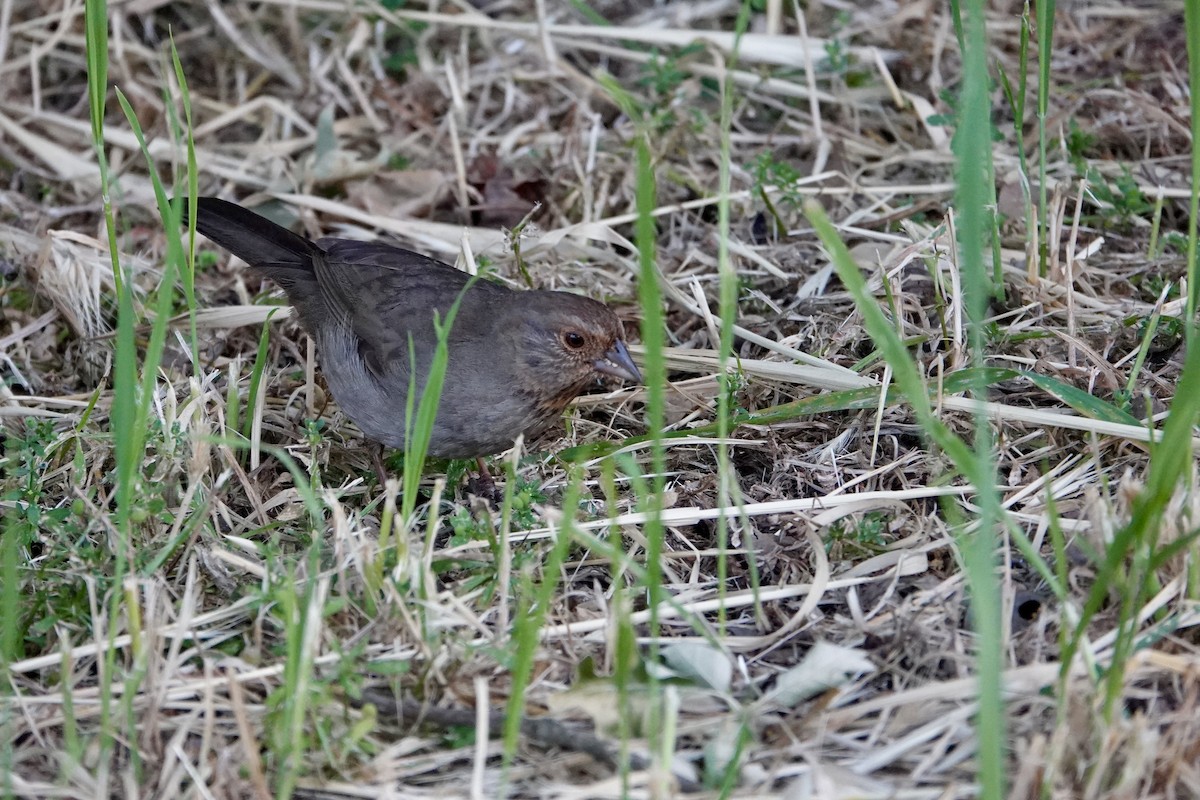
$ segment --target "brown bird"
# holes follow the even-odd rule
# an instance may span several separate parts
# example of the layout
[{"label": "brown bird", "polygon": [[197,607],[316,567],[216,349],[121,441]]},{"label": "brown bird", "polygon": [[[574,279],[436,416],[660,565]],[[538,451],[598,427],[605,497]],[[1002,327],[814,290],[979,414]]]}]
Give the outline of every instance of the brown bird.
[{"label": "brown bird", "polygon": [[417,391],[423,391],[437,343],[434,313],[443,321],[459,295],[462,303],[448,335],[448,363],[427,454],[442,458],[476,457],[509,449],[518,435],[535,436],[555,422],[568,403],[602,374],[640,383],[641,377],[625,346],[621,322],[608,306],[591,299],[560,291],[517,291],[486,280],[476,280],[448,265],[386,243],[327,238],[311,241],[231,202],[200,196],[195,228],[282,287],[315,342],[328,387],[344,412],[370,438],[390,447],[404,448],[406,406],[413,369]]}]

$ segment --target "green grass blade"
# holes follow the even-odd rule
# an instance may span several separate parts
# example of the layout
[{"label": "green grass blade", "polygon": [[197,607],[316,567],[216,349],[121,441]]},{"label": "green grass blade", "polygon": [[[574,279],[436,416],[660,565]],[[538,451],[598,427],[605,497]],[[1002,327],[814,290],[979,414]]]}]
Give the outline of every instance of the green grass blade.
[{"label": "green grass blade", "polygon": [[[420,400],[413,415],[413,399],[419,393],[415,383],[415,368],[411,379],[407,401],[405,424],[406,428],[406,444],[404,456],[403,492],[401,500],[401,517],[403,524],[410,525],[416,505],[417,494],[447,369],[448,359],[448,337],[459,310],[463,294],[479,279],[477,275],[469,280],[447,313],[444,320],[439,320],[436,311],[433,321],[437,338],[437,342],[425,384],[420,391]],[[410,337],[409,354],[413,364],[417,364],[415,351]]]},{"label": "green grass blade", "polygon": [[[735,85],[729,75],[736,67],[741,40],[749,23],[750,3],[746,0],[741,4],[735,27],[734,47],[721,82],[720,147],[718,184],[718,255],[719,309],[718,375],[719,385],[717,415],[718,443],[718,505],[723,508],[742,503],[730,457],[729,439],[734,393],[737,388],[737,379],[728,368],[733,349],[733,331],[738,315],[738,279],[729,253],[731,172],[730,163],[732,118]],[[717,577],[719,598],[724,599],[728,576],[728,561],[729,521],[724,515],[717,520]],[[718,630],[725,631],[726,615],[723,602],[718,608]],[[752,582],[757,589],[756,561],[751,557]]]},{"label": "green grass blade", "polygon": [[[184,115],[184,123],[180,125],[174,104],[164,87],[164,105],[167,111],[170,128],[176,141],[183,139],[187,156],[185,177],[187,184],[187,195],[190,208],[189,220],[195,220],[194,199],[197,195],[198,167],[196,161],[191,99],[188,84],[172,33],[170,40],[170,51],[174,73],[179,85],[180,101]],[[196,321],[197,301],[195,289],[194,225],[189,225],[189,242],[187,248],[181,248],[186,257],[181,256],[179,264],[182,285],[188,312],[188,338],[194,371],[199,371],[201,365]],[[175,240],[180,236],[176,217],[172,216],[167,227],[167,236],[170,248],[175,248]],[[157,175],[152,168],[150,175]]]},{"label": "green grass blade", "polygon": [[[981,0],[967,0],[964,24],[964,77],[960,100],[959,122],[954,141],[959,231],[959,250],[965,305],[969,318],[968,339],[972,363],[982,365],[986,343],[984,331],[990,287],[1003,294],[1000,286],[991,287],[982,255],[988,248],[993,252],[994,276],[1000,274],[995,258],[999,242],[994,218],[995,186],[991,142],[991,113],[986,56],[988,48],[985,26],[985,3]],[[976,665],[979,683],[975,730],[979,741],[979,780],[983,799],[1000,800],[1005,794],[1006,717],[1001,693],[1004,662],[999,581],[995,572],[996,533],[1002,514],[996,489],[991,429],[982,407],[976,412],[973,469],[979,511],[976,530],[960,539],[968,586],[971,591],[974,626],[978,635]],[[986,400],[986,385],[978,381],[970,393],[979,401]]]},{"label": "green grass blade", "polygon": [[541,632],[546,616],[554,603],[555,590],[559,585],[564,563],[573,540],[575,510],[579,503],[583,476],[573,472],[567,479],[562,506],[564,513],[556,531],[554,544],[540,568],[541,580],[534,586],[532,579],[527,579],[520,594],[521,600],[513,621],[513,641],[515,645],[510,671],[512,681],[504,729],[504,758],[505,772],[515,756],[520,740],[520,728],[525,709],[525,693],[532,677],[535,659],[541,640]]},{"label": "green grass blade", "polygon": [[[1194,334],[1197,300],[1200,295],[1200,267],[1197,263],[1198,255],[1198,221],[1200,217],[1200,148],[1191,147],[1191,164],[1192,178],[1189,205],[1187,260],[1188,285],[1189,289],[1185,324],[1189,346],[1195,344]],[[1190,130],[1193,143],[1200,134],[1200,56],[1200,0],[1184,0],[1184,15],[1188,57],[1188,71],[1190,91]]]},{"label": "green grass blade", "polygon": [[[132,509],[137,474],[143,459],[141,447],[133,437],[137,388],[137,355],[134,333],[136,323],[130,276],[125,273],[121,264],[111,197],[111,183],[104,141],[104,120],[108,89],[107,5],[105,0],[85,0],[85,35],[88,71],[88,98],[94,150],[100,175],[104,221],[118,302],[112,381],[113,402],[110,414],[110,426],[114,441],[115,477],[115,554],[111,586],[120,587],[125,578],[131,554],[132,538]],[[98,746],[102,773],[107,774],[108,764],[116,739],[112,717],[112,687],[116,664],[117,648],[109,647],[100,661],[99,724]],[[109,596],[109,637],[116,637],[123,593],[114,589]]]},{"label": "green grass blade", "polygon": [[[1164,427],[1162,440],[1154,447],[1145,486],[1135,499],[1129,521],[1114,533],[1062,661],[1064,674],[1070,667],[1089,623],[1109,596],[1114,582],[1120,575],[1128,559],[1138,550],[1154,553],[1160,523],[1176,489],[1192,469],[1192,432],[1200,413],[1200,348],[1190,347]],[[1111,719],[1122,690],[1125,663],[1122,656],[1128,654],[1135,628],[1129,623],[1132,611],[1122,610],[1122,621],[1111,661],[1112,667],[1106,681],[1105,717]],[[1136,608],[1144,596],[1145,585],[1132,585],[1122,592],[1122,602],[1130,609]]]},{"label": "green grass blade", "polygon": [[[975,452],[955,435],[933,412],[928,391],[920,373],[894,327],[889,323],[845,245],[821,208],[815,201],[808,201],[804,209],[843,283],[854,299],[868,332],[892,368],[895,385],[910,404],[926,436],[949,457],[955,466],[977,490],[977,501],[983,510],[982,518],[975,534],[960,542],[972,587],[974,608],[981,637],[993,635],[999,648],[998,623],[999,616],[998,595],[991,572],[993,523],[1000,518],[989,449],[977,439]],[[979,660],[980,680],[980,718],[977,726],[981,750],[988,749],[991,754],[983,759],[987,765],[982,774],[986,796],[997,798],[1002,797],[1003,775],[998,766],[1003,744],[1000,696],[998,654],[982,641]],[[976,248],[975,256],[982,279],[981,249]]]},{"label": "green grass blade", "polygon": [[1039,275],[1045,276],[1048,268],[1049,252],[1049,224],[1048,220],[1049,184],[1047,159],[1048,155],[1046,122],[1049,112],[1049,103],[1054,21],[1056,10],[1056,0],[1046,0],[1035,3],[1038,56],[1037,132],[1038,138],[1038,241]]}]

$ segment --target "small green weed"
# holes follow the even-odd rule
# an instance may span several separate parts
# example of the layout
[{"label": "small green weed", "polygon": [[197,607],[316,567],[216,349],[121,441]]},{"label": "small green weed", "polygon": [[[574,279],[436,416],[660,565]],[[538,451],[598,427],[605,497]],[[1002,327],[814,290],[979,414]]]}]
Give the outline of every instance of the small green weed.
[{"label": "small green weed", "polygon": [[825,59],[818,64],[818,69],[824,73],[831,73],[836,76],[844,76],[849,70],[853,63],[853,58],[841,33],[852,23],[852,16],[848,10],[839,10],[832,21],[830,32],[825,43]]},{"label": "small green weed", "polygon": [[1089,153],[1094,149],[1098,141],[1095,135],[1079,127],[1078,122],[1072,118],[1065,139],[1065,143],[1068,159],[1073,166],[1077,175],[1082,176],[1087,174],[1088,170],[1087,158]]},{"label": "small green weed", "polygon": [[[410,69],[418,65],[417,42],[421,34],[429,28],[428,22],[405,20],[399,25],[388,25],[384,27],[385,42],[382,51],[388,54],[382,63],[384,70],[400,81],[406,80]],[[409,5],[408,0],[381,0],[380,5],[385,9],[393,12],[405,9]]]},{"label": "small green weed", "polygon": [[97,579],[104,583],[106,554],[89,539],[88,505],[82,498],[66,499],[58,486],[49,491],[45,482],[53,449],[60,439],[52,421],[28,417],[23,432],[6,434],[0,468],[0,521],[3,525],[3,563],[2,598],[5,606],[2,656],[13,661],[27,653],[45,652],[57,627],[66,631],[88,631],[91,612],[86,584],[78,580],[79,566],[95,565]]},{"label": "small green weed", "polygon": [[1087,170],[1088,191],[1102,207],[1100,212],[1085,217],[1090,224],[1124,229],[1131,226],[1135,219],[1148,218],[1153,211],[1155,205],[1141,190],[1128,168],[1124,167],[1120,175],[1110,180],[1094,168]]},{"label": "small green weed", "polygon": [[[535,504],[545,503],[546,498],[538,483],[518,475],[516,480],[511,507],[510,529],[514,531],[528,530],[542,525],[534,509]],[[454,533],[450,542],[450,546],[459,546],[472,542],[489,540],[494,537],[490,520],[484,521],[478,520],[466,507],[460,507],[448,520]]]},{"label": "small green weed", "polygon": [[830,76],[832,83],[839,88],[857,88],[868,85],[872,79],[872,70],[863,68],[849,46],[847,38],[843,33],[854,21],[850,12],[844,10],[838,12],[833,21],[830,34],[826,39],[825,48],[825,58],[817,64],[817,69],[823,74]]},{"label": "small green weed", "polygon": [[829,528],[825,539],[827,552],[832,556],[836,554],[838,558],[860,557],[866,555],[873,555],[883,550],[887,543],[888,518],[881,513],[871,512],[856,521],[852,519],[836,522]]},{"label": "small green weed", "polygon": [[1123,167],[1120,176],[1109,178],[1089,163],[1088,157],[1096,150],[1099,140],[1096,135],[1080,127],[1076,121],[1072,119],[1065,138],[1066,155],[1074,170],[1077,177],[1086,179],[1091,197],[1101,208],[1096,213],[1085,216],[1086,223],[1097,227],[1128,228],[1135,219],[1148,218],[1153,214],[1155,205],[1141,190],[1128,167]]},{"label": "small green weed", "polygon": [[[686,61],[702,54],[705,49],[704,45],[697,43],[682,48],[667,57],[654,50],[653,57],[644,63],[635,84],[645,91],[637,111],[648,120],[649,126],[664,136],[681,130],[694,134],[703,131],[707,125],[707,118],[695,97],[691,97],[688,82],[694,79],[692,71],[684,66]],[[718,96],[715,85],[710,81],[698,81],[700,100],[715,102]]]},{"label": "small green weed", "polygon": [[774,186],[778,193],[778,200],[792,211],[798,210],[804,197],[799,193],[799,181],[803,177],[799,170],[787,161],[780,160],[774,151],[768,149],[761,152],[746,169],[753,177],[755,194],[765,198],[765,187]]}]

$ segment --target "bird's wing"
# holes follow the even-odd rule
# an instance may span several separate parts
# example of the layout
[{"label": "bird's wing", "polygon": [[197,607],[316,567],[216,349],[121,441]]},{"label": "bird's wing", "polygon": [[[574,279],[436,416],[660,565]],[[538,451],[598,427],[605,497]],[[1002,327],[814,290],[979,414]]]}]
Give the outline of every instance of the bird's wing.
[{"label": "bird's wing", "polygon": [[[418,364],[423,365],[430,360],[437,341],[433,323],[435,310],[443,321],[455,301],[467,286],[471,276],[446,264],[385,243],[323,238],[318,243],[325,252],[315,271],[326,305],[358,336],[360,353],[375,376],[386,382],[388,376],[408,376],[410,360],[409,337],[411,333]],[[511,290],[479,279],[465,292],[461,318],[488,318],[487,311],[466,314],[467,306],[476,307],[498,299]]]}]

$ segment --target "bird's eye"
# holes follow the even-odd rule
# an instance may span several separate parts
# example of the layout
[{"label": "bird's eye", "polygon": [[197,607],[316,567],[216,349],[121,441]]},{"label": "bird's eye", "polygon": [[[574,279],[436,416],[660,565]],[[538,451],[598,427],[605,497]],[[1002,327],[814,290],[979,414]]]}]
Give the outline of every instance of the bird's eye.
[{"label": "bird's eye", "polygon": [[581,349],[585,344],[585,339],[583,335],[575,331],[569,331],[564,334],[563,339],[564,344],[570,349],[575,350]]}]

